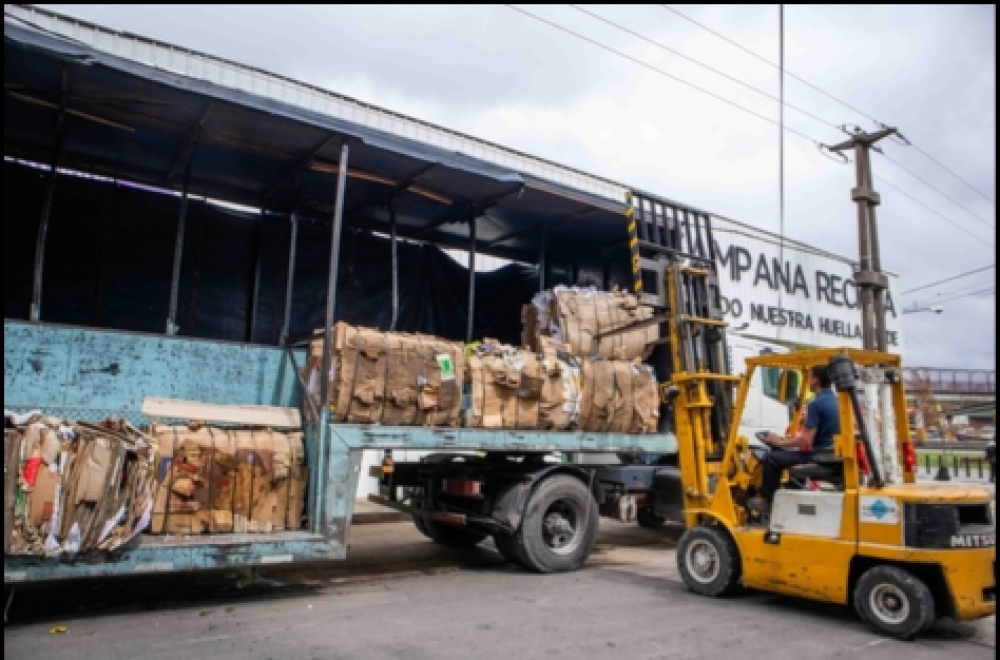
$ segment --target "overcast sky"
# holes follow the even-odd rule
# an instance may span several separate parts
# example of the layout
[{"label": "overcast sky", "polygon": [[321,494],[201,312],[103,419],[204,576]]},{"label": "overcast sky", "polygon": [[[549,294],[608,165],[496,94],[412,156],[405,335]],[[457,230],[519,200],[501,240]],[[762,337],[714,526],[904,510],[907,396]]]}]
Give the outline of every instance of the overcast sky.
[{"label": "overcast sky", "polygon": [[[779,196],[779,130],[776,125],[503,6],[184,6],[42,5],[60,12],[245,63],[631,185],[775,232],[781,231]],[[833,125],[846,123],[876,130],[867,115],[898,128],[916,146],[964,178],[979,194],[913,148],[884,142],[886,157],[874,156],[884,268],[899,275],[901,292],[995,263],[995,203],[996,191],[996,6],[792,6],[785,9],[785,64],[788,71],[866,114],[861,114],[787,76],[785,83],[785,126],[828,145],[845,138]],[[908,295],[896,303],[905,307],[943,305],[944,314],[917,313],[905,315],[906,365],[995,369],[995,268]],[[858,252],[856,211],[850,197],[855,168],[829,160],[805,137],[785,132],[785,234],[856,260]],[[777,97],[779,71],[660,6],[586,6],[588,10]],[[772,120],[780,118],[777,102],[563,4],[525,9],[630,55]],[[670,6],[776,63],[780,51],[778,6]]]}]

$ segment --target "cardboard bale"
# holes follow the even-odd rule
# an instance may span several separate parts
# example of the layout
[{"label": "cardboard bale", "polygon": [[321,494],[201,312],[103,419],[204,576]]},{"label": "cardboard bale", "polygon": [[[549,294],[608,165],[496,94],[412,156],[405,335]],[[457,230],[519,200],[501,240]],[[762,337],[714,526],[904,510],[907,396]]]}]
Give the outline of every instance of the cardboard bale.
[{"label": "cardboard bale", "polygon": [[153,426],[153,433],[159,444],[158,476],[159,486],[155,498],[152,533],[183,533],[175,530],[195,528],[193,522],[170,523],[170,519],[174,514],[183,515],[218,510],[230,512],[228,517],[202,516],[202,522],[207,524],[207,531],[219,533],[231,532],[236,472],[238,458],[232,435],[227,431],[194,423],[187,426]]},{"label": "cardboard bale", "polygon": [[539,293],[522,311],[522,343],[535,351],[540,349],[542,337],[547,337],[567,345],[574,356],[581,357],[601,356],[607,359],[628,361],[647,358],[651,350],[651,344],[659,338],[659,325],[655,324],[604,337],[598,337],[603,333],[629,326],[652,317],[653,309],[641,304],[637,296],[631,293],[620,291],[605,292],[589,289],[560,287]]},{"label": "cardboard bale", "polygon": [[248,533],[269,533],[291,528],[299,529],[305,490],[305,455],[302,432],[285,433],[268,429],[221,429],[193,423],[186,427],[157,427],[155,431],[160,441],[161,455],[160,464],[161,483],[157,492],[151,529],[154,534]]},{"label": "cardboard bale", "polygon": [[22,445],[18,458],[19,502],[8,552],[27,555],[54,555],[95,550],[113,550],[128,542],[147,525],[152,509],[153,479],[153,462],[152,440],[124,422],[101,427],[83,423],[65,424],[56,418],[29,421],[23,435],[31,441]]},{"label": "cardboard bale", "polygon": [[471,391],[471,407],[468,426],[480,428],[535,429],[541,428],[565,430],[574,427],[577,412],[576,397],[578,379],[574,380],[571,361],[559,358],[553,351],[547,354],[501,345],[494,340],[486,339],[468,359],[466,375]]},{"label": "cardboard bale", "polygon": [[579,428],[583,431],[621,433],[651,433],[656,431],[659,417],[659,399],[658,386],[652,368],[637,362],[615,361],[599,359],[585,359],[582,363],[582,392]]},{"label": "cardboard bale", "polygon": [[[461,418],[462,375],[465,369],[465,350],[462,344],[420,334],[389,333],[363,328],[357,328],[339,321],[333,329],[329,398],[333,421],[357,424],[375,424],[401,426],[458,426]],[[304,377],[311,395],[319,394],[323,352],[323,335],[318,331],[311,345]]]}]

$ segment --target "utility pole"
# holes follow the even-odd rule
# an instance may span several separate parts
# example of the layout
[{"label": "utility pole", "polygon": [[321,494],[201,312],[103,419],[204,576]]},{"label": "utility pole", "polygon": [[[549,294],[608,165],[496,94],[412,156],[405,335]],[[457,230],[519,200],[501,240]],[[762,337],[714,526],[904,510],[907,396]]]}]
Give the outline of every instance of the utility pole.
[{"label": "utility pole", "polygon": [[897,129],[888,127],[877,132],[868,134],[858,128],[849,140],[828,148],[831,152],[842,152],[850,149],[854,150],[857,178],[857,186],[851,190],[851,199],[857,203],[860,256],[859,268],[854,274],[854,280],[859,292],[862,314],[863,349],[886,352],[887,346],[885,307],[885,294],[888,282],[881,268],[879,241],[875,209],[880,203],[880,195],[874,190],[869,151],[876,148],[875,143],[889,136],[898,135]]}]

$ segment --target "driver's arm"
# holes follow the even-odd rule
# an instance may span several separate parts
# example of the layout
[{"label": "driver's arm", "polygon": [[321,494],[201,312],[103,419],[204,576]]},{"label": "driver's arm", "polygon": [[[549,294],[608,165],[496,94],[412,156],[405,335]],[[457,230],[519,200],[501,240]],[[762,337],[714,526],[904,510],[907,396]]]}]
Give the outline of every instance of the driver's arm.
[{"label": "driver's arm", "polygon": [[769,443],[771,446],[785,448],[795,448],[802,449],[811,447],[816,433],[817,428],[810,428],[806,427],[800,433],[788,438],[784,438],[773,433],[769,435]]}]

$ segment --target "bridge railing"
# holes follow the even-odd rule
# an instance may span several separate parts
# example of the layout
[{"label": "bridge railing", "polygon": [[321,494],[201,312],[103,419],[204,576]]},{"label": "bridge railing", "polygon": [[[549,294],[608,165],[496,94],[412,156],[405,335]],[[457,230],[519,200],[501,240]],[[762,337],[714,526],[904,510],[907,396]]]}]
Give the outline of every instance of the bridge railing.
[{"label": "bridge railing", "polygon": [[929,388],[932,392],[943,393],[996,394],[995,370],[970,370],[910,367],[904,369],[904,381],[908,389]]}]

